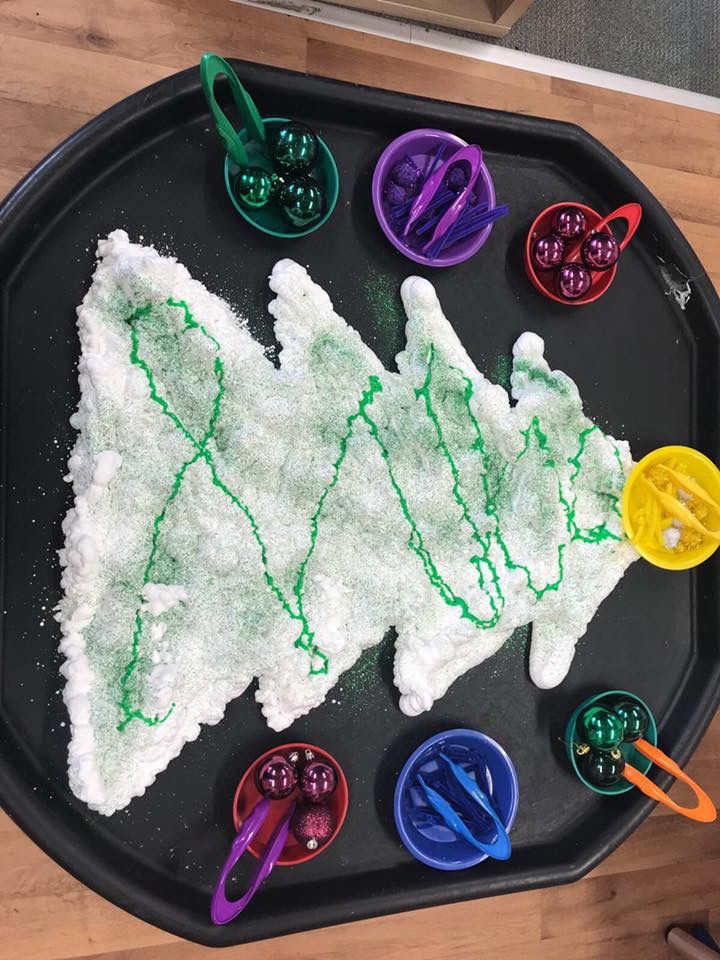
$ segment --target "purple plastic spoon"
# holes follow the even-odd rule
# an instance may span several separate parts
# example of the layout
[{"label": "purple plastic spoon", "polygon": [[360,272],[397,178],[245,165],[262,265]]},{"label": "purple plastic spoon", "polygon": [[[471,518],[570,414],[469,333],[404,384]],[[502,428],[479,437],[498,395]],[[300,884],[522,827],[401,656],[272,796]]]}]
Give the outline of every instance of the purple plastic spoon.
[{"label": "purple plastic spoon", "polygon": [[420,193],[411,207],[409,216],[403,231],[403,238],[407,236],[413,225],[430,204],[439,188],[443,185],[449,168],[460,161],[466,161],[470,167],[470,174],[466,185],[459,193],[440,219],[430,239],[423,249],[428,250],[439,239],[447,233],[457,220],[468,203],[476,182],[481,173],[483,153],[478,145],[469,145],[459,150],[436,170],[426,181]]},{"label": "purple plastic spoon", "polygon": [[273,833],[247,891],[240,899],[233,901],[228,900],[225,893],[225,885],[232,870],[262,826],[267,816],[272,800],[263,797],[257,804],[243,823],[231,845],[229,853],[219,875],[211,900],[210,913],[212,922],[217,925],[227,924],[241,913],[249,903],[263,882],[272,870],[284,847],[288,836],[290,820],[297,805],[293,802]]}]

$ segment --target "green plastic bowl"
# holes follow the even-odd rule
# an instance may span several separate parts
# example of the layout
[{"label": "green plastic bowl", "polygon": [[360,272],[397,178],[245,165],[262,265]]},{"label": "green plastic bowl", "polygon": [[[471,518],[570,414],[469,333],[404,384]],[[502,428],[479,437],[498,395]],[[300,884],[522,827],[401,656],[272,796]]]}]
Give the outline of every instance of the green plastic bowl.
[{"label": "green plastic bowl", "polygon": [[[648,728],[644,738],[655,747],[657,743],[657,729],[655,719],[649,707],[641,698],[625,690],[609,690],[589,698],[579,705],[572,715],[566,729],[565,740],[567,754],[575,773],[584,785],[597,794],[611,796],[625,793],[634,788],[632,784],[622,779],[616,784],[603,788],[590,783],[582,774],[575,748],[577,744],[584,742],[584,733],[579,727],[579,718],[584,711],[591,706],[598,704],[609,708],[610,703],[619,699],[628,699],[637,702],[647,713],[649,720]],[[634,748],[632,743],[623,743],[619,747],[626,762],[646,775],[652,765],[650,760]]]},{"label": "green plastic bowl", "polygon": [[[234,182],[241,168],[230,155],[226,153],[224,168],[225,183],[228,194],[235,208],[248,223],[267,234],[279,238],[298,238],[309,234],[320,228],[330,217],[336,205],[339,193],[339,176],[336,164],[332,154],[323,140],[318,136],[318,158],[312,174],[323,190],[326,201],[326,211],[319,220],[307,227],[294,228],[283,215],[279,206],[273,203],[256,210],[247,209],[239,203],[234,188]],[[247,130],[243,129],[237,133],[246,147],[251,165],[260,167],[269,171],[273,170],[272,164],[261,144],[253,140],[249,140]],[[275,129],[290,121],[285,118],[263,118],[262,122],[267,136],[270,140]]]},{"label": "green plastic bowl", "polygon": [[[318,221],[306,227],[295,227],[285,218],[277,204],[271,202],[265,207],[255,210],[245,208],[238,201],[234,188],[236,178],[242,166],[257,166],[269,171],[273,170],[268,154],[268,146],[275,128],[290,121],[285,118],[262,118],[254,102],[229,63],[215,53],[207,52],[201,56],[200,67],[201,84],[218,134],[226,150],[225,165],[225,183],[228,194],[235,208],[249,224],[272,237],[290,239],[305,236],[320,228],[328,220],[336,205],[339,192],[339,177],[337,167],[331,152],[323,140],[318,136],[318,157],[311,173],[321,186],[325,197],[326,207],[324,214]],[[226,80],[236,109],[242,122],[239,130],[227,115],[215,97],[215,81],[221,77]]]}]

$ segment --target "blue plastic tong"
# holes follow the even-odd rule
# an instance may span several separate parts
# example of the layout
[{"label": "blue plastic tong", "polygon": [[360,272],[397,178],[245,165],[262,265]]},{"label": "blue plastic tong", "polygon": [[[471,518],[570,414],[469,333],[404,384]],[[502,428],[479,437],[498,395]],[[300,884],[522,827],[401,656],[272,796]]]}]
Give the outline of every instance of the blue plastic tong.
[{"label": "blue plastic tong", "polygon": [[469,800],[479,808],[479,812],[491,818],[497,831],[497,838],[489,844],[477,839],[461,817],[449,802],[435,789],[425,782],[421,775],[417,774],[417,780],[429,804],[440,817],[448,828],[489,857],[499,860],[507,860],[512,852],[511,843],[506,830],[490,799],[474,779],[467,774],[463,767],[451,760],[445,753],[441,752],[440,757],[447,766],[449,772]]}]

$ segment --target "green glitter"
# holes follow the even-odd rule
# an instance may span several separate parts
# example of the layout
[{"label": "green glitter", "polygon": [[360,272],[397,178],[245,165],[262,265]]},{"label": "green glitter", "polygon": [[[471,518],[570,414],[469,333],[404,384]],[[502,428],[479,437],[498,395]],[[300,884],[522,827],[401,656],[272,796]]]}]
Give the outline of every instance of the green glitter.
[{"label": "green glitter", "polygon": [[525,374],[530,381],[538,382],[549,389],[565,395],[568,391],[568,384],[559,378],[557,374],[540,369],[526,360],[522,359],[515,361],[514,368],[514,372]]},{"label": "green glitter", "polygon": [[[164,505],[151,524],[150,551],[143,575],[143,588],[152,581],[157,566],[160,534],[169,509],[179,493],[188,469],[200,460],[208,466],[212,482],[245,517],[258,548],[266,584],[287,615],[300,624],[300,633],[294,645],[310,653],[310,675],[328,673],[328,657],[317,647],[303,605],[306,572],[319,536],[319,525],[326,500],[337,483],[356,426],[364,423],[384,460],[389,480],[410,531],[407,546],[418,558],[429,581],[442,600],[480,630],[495,627],[505,604],[498,572],[489,555],[492,542],[498,544],[508,569],[524,571],[528,587],[539,601],[548,591],[557,591],[564,577],[563,559],[564,543],[557,546],[558,579],[537,588],[527,567],[514,561],[501,533],[497,501],[505,476],[504,468],[493,493],[490,486],[491,458],[478,421],[472,410],[473,388],[471,380],[454,367],[448,366],[447,371],[458,377],[457,386],[442,382],[443,394],[465,413],[474,436],[468,452],[479,453],[483,470],[482,481],[485,514],[494,522],[494,528],[484,535],[476,525],[463,492],[461,472],[445,437],[433,403],[432,390],[437,360],[434,344],[429,345],[425,383],[415,392],[436,435],[436,448],[447,462],[452,478],[452,496],[481,553],[470,559],[478,573],[478,585],[488,600],[492,613],[488,619],[477,615],[441,575],[396,476],[387,447],[369,410],[377,395],[384,391],[380,377],[372,375],[354,413],[347,418],[347,429],[339,441],[339,450],[328,482],[310,519],[310,545],[298,569],[293,591],[294,605],[285,595],[269,571],[267,550],[257,523],[248,506],[222,482],[208,446],[215,433],[225,392],[223,363],[218,342],[193,317],[184,301],[166,300],[166,306],[183,310],[184,325],[181,334],[195,329],[215,347],[213,370],[216,386],[209,423],[199,441],[159,392],[153,371],[139,351],[139,325],[152,320],[152,304],[135,310],[128,320],[130,331],[130,362],[144,372],[151,399],[180,432],[194,452],[179,468]],[[122,673],[120,707],[123,717],[118,729],[123,730],[134,718],[152,727],[168,718],[175,705],[163,716],[149,717],[132,704],[144,625],[141,588],[132,641],[131,656]],[[570,538],[594,545],[608,539],[620,540],[603,523],[583,531],[575,523],[575,501],[566,497],[558,474],[557,479],[558,500],[564,511]],[[525,444],[516,458],[516,464],[535,446],[544,458],[542,467],[554,471],[556,466],[547,437],[536,415],[522,435]],[[578,435],[579,451],[567,461],[575,468],[570,480],[571,487],[581,471],[587,438],[595,428],[586,428]],[[539,376],[533,379],[548,380],[557,388],[556,380]],[[615,448],[616,459],[622,471],[620,452]],[[486,586],[487,573],[492,590]]]},{"label": "green glitter", "polygon": [[358,696],[364,693],[377,684],[381,661],[391,653],[396,639],[396,632],[392,629],[386,633],[381,642],[364,650],[357,661],[342,677],[342,686],[339,690],[352,696]]},{"label": "green glitter", "polygon": [[503,387],[506,391],[510,391],[511,384],[510,380],[512,371],[512,361],[509,354],[501,354],[496,359],[493,374],[493,381]]},{"label": "green glitter", "polygon": [[387,351],[389,360],[393,358],[404,348],[404,330],[407,321],[397,289],[397,282],[391,275],[378,272],[367,276],[361,284],[373,337],[383,345],[383,352]]}]

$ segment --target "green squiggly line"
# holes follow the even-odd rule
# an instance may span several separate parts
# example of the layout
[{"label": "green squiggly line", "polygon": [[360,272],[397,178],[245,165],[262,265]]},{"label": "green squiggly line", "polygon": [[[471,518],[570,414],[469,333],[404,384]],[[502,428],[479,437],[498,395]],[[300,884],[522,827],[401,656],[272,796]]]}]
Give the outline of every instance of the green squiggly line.
[{"label": "green squiggly line", "polygon": [[[449,464],[453,480],[452,491],[453,497],[460,507],[464,521],[470,526],[473,538],[479,545],[483,552],[483,556],[473,556],[471,561],[477,570],[480,588],[486,591],[493,615],[485,620],[479,621],[477,625],[487,629],[494,627],[498,622],[504,605],[504,598],[500,589],[499,576],[489,557],[489,539],[481,534],[471,515],[468,505],[460,492],[461,482],[459,469],[445,441],[438,417],[432,405],[431,394],[432,370],[435,357],[435,347],[431,344],[429,354],[426,378],[421,388],[415,390],[416,398],[423,398],[426,414],[433,425],[438,439],[438,448]],[[486,563],[490,570],[491,579],[496,589],[499,601],[485,588],[485,583],[481,563]]]},{"label": "green squiggly line", "polygon": [[597,430],[599,429],[597,425],[592,425],[580,432],[579,441],[579,447],[575,456],[568,458],[568,462],[575,468],[569,479],[572,485],[581,471],[581,459],[585,449],[588,437]]}]

